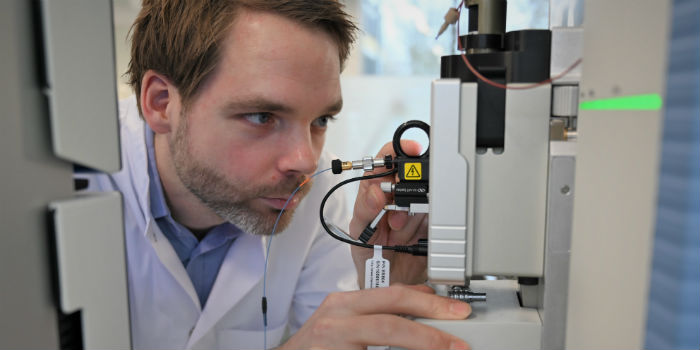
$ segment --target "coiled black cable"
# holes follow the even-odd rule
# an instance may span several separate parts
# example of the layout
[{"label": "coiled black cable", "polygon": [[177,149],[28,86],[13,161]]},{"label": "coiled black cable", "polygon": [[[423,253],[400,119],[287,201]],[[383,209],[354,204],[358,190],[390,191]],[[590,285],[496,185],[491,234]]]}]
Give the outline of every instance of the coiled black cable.
[{"label": "coiled black cable", "polygon": [[[398,170],[395,168],[391,170],[383,173],[362,176],[349,179],[340,182],[331,188],[324,197],[320,206],[320,220],[323,227],[329,235],[338,240],[356,246],[372,249],[374,245],[348,239],[335,234],[328,226],[325,220],[324,213],[325,204],[332,193],[342,186],[352,182],[377,178],[395,174]],[[391,250],[397,252],[421,256],[427,255],[427,242],[422,241],[417,244],[409,246],[382,246],[382,250]]]}]

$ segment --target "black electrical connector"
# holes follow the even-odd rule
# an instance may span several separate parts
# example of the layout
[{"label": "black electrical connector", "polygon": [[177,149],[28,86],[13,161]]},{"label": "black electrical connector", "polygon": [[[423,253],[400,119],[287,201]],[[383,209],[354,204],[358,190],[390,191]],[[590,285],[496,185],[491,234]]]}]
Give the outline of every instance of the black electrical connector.
[{"label": "black electrical connector", "polygon": [[387,154],[384,158],[384,165],[387,170],[391,170],[393,167],[393,158],[392,156]]},{"label": "black electrical connector", "polygon": [[427,256],[428,252],[428,239],[419,239],[418,243],[410,246],[397,246],[395,250],[397,252],[411,254],[415,256]]},{"label": "black electrical connector", "polygon": [[262,301],[261,305],[262,307],[263,321],[265,328],[267,325],[267,299],[266,297],[262,297]]},{"label": "black electrical connector", "polygon": [[371,238],[375,232],[376,231],[376,227],[374,228],[371,227],[371,225],[367,225],[361,234],[359,238],[360,241],[364,243],[367,243]]},{"label": "black electrical connector", "polygon": [[342,161],[339,159],[335,159],[331,161],[331,166],[333,174],[339,174],[343,171],[342,166]]},{"label": "black electrical connector", "polygon": [[411,253],[414,255],[423,256],[427,256],[428,254],[428,239],[419,239],[417,244],[416,253]]}]

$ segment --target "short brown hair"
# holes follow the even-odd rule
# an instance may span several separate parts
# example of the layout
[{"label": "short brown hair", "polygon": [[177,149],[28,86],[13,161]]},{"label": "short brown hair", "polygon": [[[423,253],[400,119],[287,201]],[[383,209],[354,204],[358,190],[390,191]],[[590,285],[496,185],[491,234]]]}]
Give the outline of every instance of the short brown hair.
[{"label": "short brown hair", "polygon": [[197,93],[200,87],[214,69],[219,60],[221,44],[234,20],[238,9],[243,8],[277,14],[308,26],[322,30],[330,35],[338,46],[341,68],[349,54],[350,48],[355,39],[357,28],[338,0],[143,0],[142,8],[131,29],[131,59],[126,73],[129,83],[135,91],[138,108],[141,113],[140,94],[143,75],[149,70],[153,70],[167,77],[179,91],[183,104],[186,108]]}]

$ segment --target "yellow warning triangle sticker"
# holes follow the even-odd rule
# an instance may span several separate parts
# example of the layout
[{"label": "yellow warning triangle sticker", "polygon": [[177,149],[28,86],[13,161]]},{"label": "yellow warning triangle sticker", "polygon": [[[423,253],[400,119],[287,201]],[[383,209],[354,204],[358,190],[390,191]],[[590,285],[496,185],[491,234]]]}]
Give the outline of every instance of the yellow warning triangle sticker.
[{"label": "yellow warning triangle sticker", "polygon": [[421,170],[421,163],[406,163],[404,167],[404,176],[406,179],[419,180],[422,178]]}]

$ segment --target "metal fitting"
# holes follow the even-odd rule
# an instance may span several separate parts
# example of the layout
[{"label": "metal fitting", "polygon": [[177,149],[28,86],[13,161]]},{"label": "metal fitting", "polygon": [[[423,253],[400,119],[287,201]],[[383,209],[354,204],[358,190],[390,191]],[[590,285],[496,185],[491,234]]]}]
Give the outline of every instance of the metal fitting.
[{"label": "metal fitting", "polygon": [[448,297],[454,299],[463,301],[468,303],[475,302],[486,302],[486,293],[481,293],[473,292],[468,288],[460,286],[453,286],[451,290],[448,293]]},{"label": "metal fitting", "polygon": [[391,182],[384,182],[380,183],[380,187],[384,193],[393,193],[395,189],[395,184]]},{"label": "metal fitting", "polygon": [[375,158],[367,156],[362,158],[361,160],[357,160],[353,161],[343,162],[343,170],[356,169],[362,169],[365,171],[371,171],[378,167],[384,167],[386,162],[384,158]]},{"label": "metal fitting", "polygon": [[378,167],[384,167],[388,169],[392,169],[393,165],[392,158],[389,154],[381,158],[364,157],[360,160],[350,161],[341,161],[340,159],[336,159],[331,162],[331,167],[334,174],[339,174],[343,171],[355,169],[362,169],[365,171],[371,171]]},{"label": "metal fitting", "polygon": [[404,207],[393,204],[385,205],[384,209],[388,211],[403,211],[407,212],[410,217],[416,214],[423,213],[429,213],[429,205],[425,203],[411,203],[409,207]]},{"label": "metal fitting", "polygon": [[369,157],[363,157],[362,162],[362,166],[364,171],[370,171],[374,169],[374,167],[373,158],[368,156]]}]

